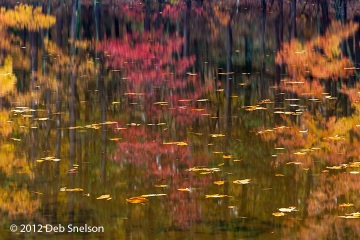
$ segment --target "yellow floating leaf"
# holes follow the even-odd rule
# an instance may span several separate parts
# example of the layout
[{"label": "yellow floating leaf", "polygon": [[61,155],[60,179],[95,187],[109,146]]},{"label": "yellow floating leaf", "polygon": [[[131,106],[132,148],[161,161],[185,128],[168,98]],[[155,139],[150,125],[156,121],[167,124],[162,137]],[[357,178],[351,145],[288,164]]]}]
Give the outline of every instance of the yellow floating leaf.
[{"label": "yellow floating leaf", "polygon": [[284,177],[286,175],[280,174],[275,174],[275,176],[280,177]]},{"label": "yellow floating leaf", "polygon": [[283,208],[277,209],[281,212],[292,212],[297,211],[296,208],[297,207],[292,207],[292,206],[288,208]]},{"label": "yellow floating leaf", "polygon": [[226,182],[222,181],[214,181],[214,184],[218,185],[222,185]]},{"label": "yellow floating leaf", "polygon": [[241,162],[243,160],[236,159],[234,160],[232,161],[234,162]]},{"label": "yellow floating leaf", "polygon": [[225,159],[229,159],[234,157],[231,155],[225,155],[221,156]]},{"label": "yellow floating leaf", "polygon": [[105,194],[107,195],[102,195],[96,198],[98,200],[108,199],[111,198],[109,194]]},{"label": "yellow floating leaf", "polygon": [[126,199],[127,202],[136,204],[141,203],[149,202],[148,201],[148,199],[144,197],[140,196],[136,197],[132,197],[128,199]]},{"label": "yellow floating leaf", "polygon": [[343,166],[329,166],[331,167],[328,166],[325,168],[335,170],[339,170],[343,168]]},{"label": "yellow floating leaf", "polygon": [[211,137],[215,138],[218,137],[223,137],[226,135],[222,134],[211,134]]},{"label": "yellow floating leaf", "polygon": [[276,212],[271,214],[276,217],[281,217],[285,215],[283,212]]},{"label": "yellow floating leaf", "polygon": [[217,165],[219,166],[219,167],[224,165],[226,163],[221,163]]},{"label": "yellow floating leaf", "polygon": [[37,159],[36,162],[40,163],[44,161],[45,160],[39,159]]},{"label": "yellow floating leaf", "polygon": [[108,140],[113,141],[118,141],[122,139],[120,138],[111,138]]},{"label": "yellow floating leaf", "polygon": [[161,196],[165,196],[168,194],[147,194],[145,195],[141,195],[141,197],[146,197],[144,198],[149,197]]},{"label": "yellow floating leaf", "polygon": [[169,186],[167,185],[155,185],[154,187],[161,188],[165,188]]},{"label": "yellow floating leaf", "polygon": [[238,184],[249,184],[251,179],[245,179],[241,180],[234,180],[233,183]]},{"label": "yellow floating leaf", "polygon": [[177,144],[175,145],[180,146],[185,146],[189,145],[185,142],[177,142]]},{"label": "yellow floating leaf", "polygon": [[187,192],[191,192],[191,189],[189,188],[180,188],[176,190],[179,190],[177,191]]},{"label": "yellow floating leaf", "polygon": [[285,164],[288,165],[293,164],[296,165],[300,165],[303,163],[299,162],[289,162]]},{"label": "yellow floating leaf", "polygon": [[36,118],[38,119],[34,119],[40,121],[45,121],[50,119],[48,118]]},{"label": "yellow floating leaf", "polygon": [[351,203],[345,203],[343,204],[339,204],[339,207],[351,207],[355,205]]},{"label": "yellow floating leaf", "polygon": [[359,171],[351,171],[348,173],[353,174],[359,174]]},{"label": "yellow floating leaf", "polygon": [[61,191],[72,192],[82,192],[85,191],[81,188],[75,188],[71,189],[69,188],[63,187],[59,190]]},{"label": "yellow floating leaf", "polygon": [[222,198],[227,197],[227,195],[215,194],[211,195],[205,195],[205,198]]}]

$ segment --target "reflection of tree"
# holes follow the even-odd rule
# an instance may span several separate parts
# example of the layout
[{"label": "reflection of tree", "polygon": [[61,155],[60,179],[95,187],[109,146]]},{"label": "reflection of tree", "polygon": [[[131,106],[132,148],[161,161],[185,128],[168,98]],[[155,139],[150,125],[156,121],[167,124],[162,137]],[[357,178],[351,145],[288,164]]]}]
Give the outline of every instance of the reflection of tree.
[{"label": "reflection of tree", "polygon": [[278,52],[276,60],[278,64],[286,64],[288,73],[290,78],[283,79],[280,87],[288,91],[296,92],[299,95],[307,95],[319,97],[321,96],[322,90],[320,79],[329,79],[338,80],[338,78],[348,78],[352,73],[350,68],[354,66],[349,59],[341,55],[340,44],[342,40],[347,38],[358,29],[358,25],[352,22],[344,25],[339,22],[333,22],[326,32],[324,36],[319,36],[310,41],[303,43],[298,40],[294,39],[289,43],[285,43],[280,51]]},{"label": "reflection of tree", "polygon": [[12,11],[11,9],[7,10],[4,8],[0,8],[0,21],[3,25],[11,27],[20,28],[18,29],[26,28],[30,30],[38,30],[42,28],[48,28],[55,24],[55,17],[48,15],[43,15],[41,7],[34,8],[29,5],[24,5],[20,4],[22,5],[17,5]]},{"label": "reflection of tree", "polygon": [[[11,56],[7,56],[4,62],[4,66],[0,67],[0,98],[4,96],[6,94],[14,89],[16,81],[16,77],[13,73],[13,61]],[[1,109],[1,104],[0,107]]]}]

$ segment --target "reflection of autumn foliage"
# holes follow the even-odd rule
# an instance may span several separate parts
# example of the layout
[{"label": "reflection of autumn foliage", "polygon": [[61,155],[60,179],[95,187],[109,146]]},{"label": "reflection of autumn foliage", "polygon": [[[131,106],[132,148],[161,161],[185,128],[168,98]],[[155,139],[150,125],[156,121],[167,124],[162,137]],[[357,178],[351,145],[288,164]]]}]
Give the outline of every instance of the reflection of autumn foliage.
[{"label": "reflection of autumn foliage", "polygon": [[5,137],[9,135],[12,131],[12,126],[8,123],[9,115],[8,111],[4,110],[1,110],[0,113],[0,136]]},{"label": "reflection of autumn foliage", "polygon": [[114,153],[113,159],[124,164],[133,164],[139,169],[144,171],[144,176],[138,176],[148,179],[155,179],[162,184],[166,183],[170,189],[169,200],[173,212],[177,213],[172,216],[175,225],[181,228],[186,229],[190,227],[190,223],[200,218],[201,209],[197,205],[193,203],[192,199],[197,197],[196,191],[191,193],[178,191],[177,188],[198,187],[203,187],[209,180],[207,176],[203,176],[199,178],[192,178],[191,182],[188,179],[190,173],[184,170],[194,166],[200,166],[207,165],[208,158],[205,155],[200,158],[193,157],[190,146],[179,146],[174,142],[170,142],[167,135],[161,136],[161,127],[141,126],[133,126],[120,131],[123,140],[117,144],[118,148]]},{"label": "reflection of autumn foliage", "polygon": [[16,81],[16,77],[13,73],[13,62],[11,56],[9,56],[5,59],[4,66],[0,67],[0,97],[4,96],[7,93],[13,90],[15,86]]},{"label": "reflection of autumn foliage", "polygon": [[137,83],[143,83],[151,81],[153,83],[161,84],[168,80],[166,76],[169,76],[170,73],[175,74],[182,74],[194,61],[194,57],[184,57],[177,60],[173,55],[180,50],[183,43],[183,39],[175,36],[167,36],[156,32],[152,33],[145,32],[143,33],[135,33],[120,40],[107,40],[98,45],[98,49],[103,51],[109,54],[107,62],[111,67],[125,69],[124,77],[125,77]]},{"label": "reflection of autumn foliage", "polygon": [[26,217],[30,219],[36,214],[40,205],[40,201],[32,198],[29,191],[26,187],[21,187],[19,188],[15,186],[10,186],[5,188],[1,187],[0,190],[0,212],[7,214],[12,219],[19,217]]},{"label": "reflection of autumn foliage", "polygon": [[49,28],[54,25],[56,20],[54,16],[46,15],[42,14],[42,8],[40,7],[33,9],[33,7],[29,5],[21,5],[23,4],[15,6],[13,10],[2,8],[0,10],[0,20],[1,24],[6,26],[18,28],[26,28],[30,30],[37,30],[43,28]]},{"label": "reflection of autumn foliage", "polygon": [[260,136],[267,141],[274,141],[274,148],[285,148],[277,153],[276,163],[301,162],[303,167],[308,167],[313,166],[315,160],[320,160],[327,164],[327,166],[338,165],[346,163],[351,159],[357,159],[360,154],[360,144],[357,123],[360,122],[360,115],[354,115],[351,117],[345,117],[337,119],[333,117],[326,119],[318,113],[314,116],[307,112],[302,114],[302,124],[301,128],[287,120],[287,127],[278,127],[271,129],[263,130],[259,131]]},{"label": "reflection of autumn foliage", "polygon": [[[280,86],[286,90],[295,92],[301,95],[311,95],[320,96],[320,89],[321,85],[318,79],[330,79],[337,80],[339,77],[344,78],[348,78],[353,72],[350,68],[354,66],[349,59],[341,55],[340,43],[351,35],[358,29],[358,25],[352,22],[345,25],[339,22],[333,22],[324,36],[319,36],[310,41],[303,43],[296,39],[292,39],[290,43],[285,43],[282,48],[278,53],[275,61],[280,64],[286,64],[288,73],[292,80],[285,79]],[[311,81],[308,79],[311,77],[316,80]]]},{"label": "reflection of autumn foliage", "polygon": [[0,149],[0,155],[1,159],[0,164],[0,171],[9,177],[16,174],[24,174],[24,176],[28,176],[33,179],[34,175],[34,174],[26,160],[23,156],[18,156],[15,152],[15,148],[14,144],[2,143]]},{"label": "reflection of autumn foliage", "polygon": [[[307,201],[306,217],[304,221],[291,223],[295,225],[298,224],[299,230],[296,234],[296,239],[326,239],[330,236],[337,236],[336,239],[356,239],[352,237],[360,236],[360,229],[357,219],[347,219],[339,218],[339,216],[344,216],[352,212],[357,212],[360,207],[357,200],[357,195],[353,193],[359,192],[359,186],[360,176],[351,174],[347,172],[333,174],[331,173],[323,173],[317,178],[316,185],[313,190]],[[284,239],[292,238],[294,233],[286,230],[284,230],[285,235]],[[342,207],[340,206],[345,203],[350,203],[354,205],[351,207]],[[343,231],[346,227],[347,231]]]}]

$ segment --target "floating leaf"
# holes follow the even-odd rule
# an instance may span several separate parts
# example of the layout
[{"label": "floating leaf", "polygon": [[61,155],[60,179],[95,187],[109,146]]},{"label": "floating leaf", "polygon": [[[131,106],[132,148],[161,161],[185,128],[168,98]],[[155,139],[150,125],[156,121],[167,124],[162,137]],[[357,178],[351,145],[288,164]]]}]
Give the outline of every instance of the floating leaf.
[{"label": "floating leaf", "polygon": [[298,211],[295,209],[297,208],[292,206],[288,208],[279,208],[278,210],[281,212],[291,212]]},{"label": "floating leaf", "polygon": [[185,142],[179,142],[175,145],[180,146],[186,146],[189,145]]},{"label": "floating leaf", "polygon": [[148,201],[148,199],[144,197],[140,196],[136,197],[132,197],[128,199],[126,199],[127,202],[136,204],[141,203],[149,202]]},{"label": "floating leaf", "polygon": [[211,137],[215,138],[218,137],[223,137],[226,135],[222,134],[211,134]]},{"label": "floating leaf", "polygon": [[282,212],[276,212],[271,214],[276,217],[281,217],[286,215]]},{"label": "floating leaf", "polygon": [[222,185],[226,182],[222,181],[214,181],[214,184],[218,185]]},{"label": "floating leaf", "polygon": [[338,216],[341,218],[352,219],[356,219],[360,218],[360,212],[354,212],[356,213],[345,214],[345,216]]},{"label": "floating leaf", "polygon": [[111,138],[108,140],[113,141],[118,141],[122,139],[120,138]]},{"label": "floating leaf", "polygon": [[205,195],[205,198],[222,198],[227,197],[227,195],[215,194],[211,195]]},{"label": "floating leaf", "polygon": [[249,184],[251,179],[245,179],[241,180],[234,180],[233,183],[238,184]]},{"label": "floating leaf", "polygon": [[104,195],[102,195],[96,198],[98,200],[104,200],[105,199],[106,200],[111,199],[110,195],[108,194]]},{"label": "floating leaf", "polygon": [[165,196],[168,194],[147,194],[145,195],[141,195],[141,197],[150,197],[161,196]]},{"label": "floating leaf", "polygon": [[169,186],[167,185],[155,185],[154,187],[161,188],[165,188]]},{"label": "floating leaf", "polygon": [[73,188],[71,189],[66,187],[62,187],[60,190],[60,191],[73,192],[82,192],[85,191],[81,188]]},{"label": "floating leaf", "polygon": [[331,167],[328,166],[325,168],[335,170],[339,170],[343,168],[343,166],[329,166]]},{"label": "floating leaf", "polygon": [[176,190],[179,190],[177,191],[187,192],[191,192],[191,189],[189,188],[180,188]]},{"label": "floating leaf", "polygon": [[351,203],[345,203],[343,204],[339,204],[339,207],[351,207],[355,205]]}]

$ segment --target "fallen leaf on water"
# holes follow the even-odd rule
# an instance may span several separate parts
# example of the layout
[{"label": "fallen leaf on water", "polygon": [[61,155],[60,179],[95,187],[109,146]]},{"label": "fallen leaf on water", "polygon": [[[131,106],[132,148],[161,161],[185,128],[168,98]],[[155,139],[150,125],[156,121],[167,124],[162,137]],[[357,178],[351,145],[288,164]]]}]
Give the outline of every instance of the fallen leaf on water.
[{"label": "fallen leaf on water", "polygon": [[191,189],[189,188],[180,188],[176,190],[179,190],[177,191],[187,192],[191,192]]},{"label": "fallen leaf on water", "polygon": [[351,207],[355,205],[351,203],[345,203],[343,204],[339,204],[339,207]]},{"label": "fallen leaf on water", "polygon": [[221,163],[217,165],[219,166],[219,167],[224,165],[226,163]]},{"label": "fallen leaf on water", "polygon": [[234,180],[233,183],[238,184],[249,184],[251,179],[245,179],[241,180]]},{"label": "fallen leaf on water", "polygon": [[223,152],[219,151],[215,151],[212,153],[217,154],[223,154]]},{"label": "fallen leaf on water", "polygon": [[225,159],[229,159],[234,157],[231,155],[225,155],[221,156]]},{"label": "fallen leaf on water", "polygon": [[82,192],[85,191],[81,188],[73,188],[71,189],[66,187],[62,187],[61,189],[60,187],[60,191],[71,192]]},{"label": "fallen leaf on water", "polygon": [[275,176],[280,177],[284,177],[286,175],[280,174],[275,174]]},{"label": "fallen leaf on water", "polygon": [[175,145],[180,146],[185,146],[189,145],[185,142],[177,142],[177,144]]},{"label": "fallen leaf on water", "polygon": [[167,185],[154,185],[154,187],[161,188],[165,188],[169,186]]},{"label": "fallen leaf on water", "polygon": [[102,195],[96,198],[97,200],[101,200],[106,199],[106,200],[110,198],[111,198],[109,194],[105,194],[107,195]]},{"label": "fallen leaf on water", "polygon": [[72,174],[77,174],[78,172],[76,168],[72,168],[74,169],[67,170],[67,173]]},{"label": "fallen leaf on water", "polygon": [[356,213],[345,214],[345,216],[338,216],[341,218],[351,219],[355,219],[356,217],[356,219],[360,218],[360,212],[354,212]]},{"label": "fallen leaf on water", "polygon": [[146,197],[144,198],[148,197],[161,196],[165,196],[168,194],[144,194],[146,195],[141,195],[141,197]]},{"label": "fallen leaf on water", "polygon": [[223,137],[226,135],[222,134],[211,134],[211,137],[215,138],[218,137]]},{"label": "fallen leaf on water", "polygon": [[343,168],[343,166],[329,166],[331,167],[328,166],[325,168],[335,170],[339,170]]},{"label": "fallen leaf on water", "polygon": [[113,141],[118,141],[122,139],[120,138],[111,138],[108,140]]},{"label": "fallen leaf on water", "polygon": [[212,173],[213,172],[217,172],[221,171],[220,168],[214,168],[198,167],[194,167],[192,168],[186,169],[186,171],[197,172],[208,172]]},{"label": "fallen leaf on water", "polygon": [[296,207],[290,206],[292,207],[286,208],[279,208],[278,210],[281,212],[292,212],[297,211]]},{"label": "fallen leaf on water", "polygon": [[276,212],[271,214],[276,217],[280,217],[286,215],[282,212]]},{"label": "fallen leaf on water", "polygon": [[296,165],[300,165],[303,163],[299,162],[289,162],[285,164],[288,165],[293,164]]},{"label": "fallen leaf on water", "polygon": [[224,183],[224,181],[214,181],[214,184],[219,185],[223,185]]},{"label": "fallen leaf on water", "polygon": [[130,203],[135,203],[135,204],[148,202],[148,199],[144,197],[140,196],[136,197],[132,197],[128,199],[125,200]]},{"label": "fallen leaf on water", "polygon": [[227,195],[215,194],[211,195],[205,195],[205,198],[222,198],[227,197]]}]

